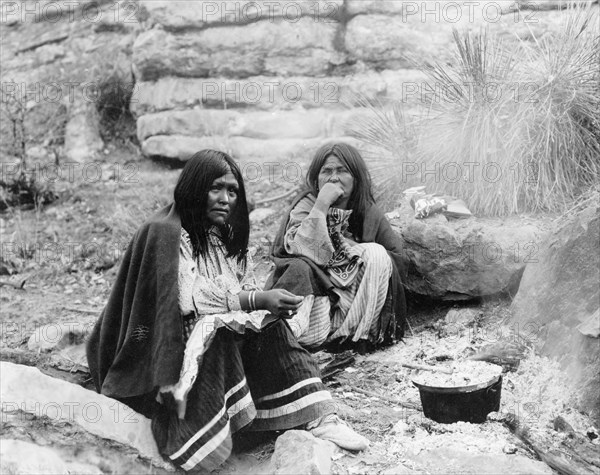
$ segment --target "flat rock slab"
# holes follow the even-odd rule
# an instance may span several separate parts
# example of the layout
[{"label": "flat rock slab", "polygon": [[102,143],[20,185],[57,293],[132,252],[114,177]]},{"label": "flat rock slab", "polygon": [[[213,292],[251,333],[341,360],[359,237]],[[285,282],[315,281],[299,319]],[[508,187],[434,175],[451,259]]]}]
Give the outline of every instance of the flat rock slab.
[{"label": "flat rock slab", "polygon": [[555,472],[543,462],[533,460],[520,455],[512,455],[475,453],[456,446],[454,447],[440,447],[421,451],[416,455],[407,454],[407,458],[417,466],[429,473],[460,474],[468,474],[481,475],[485,474],[502,475],[524,474],[535,475],[551,475]]},{"label": "flat rock slab", "polygon": [[206,148],[211,148],[225,151],[235,158],[265,159],[266,161],[277,162],[282,167],[289,168],[289,173],[297,173],[297,164],[292,161],[293,157],[302,156],[309,156],[328,139],[273,139],[267,140],[241,137],[208,136],[196,137],[181,135],[155,135],[145,140],[141,145],[142,151],[148,157],[160,157],[182,162],[188,159],[199,150]]},{"label": "flat rock slab", "polygon": [[336,447],[333,443],[316,438],[307,431],[297,430],[291,430],[286,432],[277,439],[275,446],[275,451],[271,459],[273,473],[280,475],[311,474],[309,475],[327,474],[331,473],[331,461]]},{"label": "flat rock slab", "polygon": [[45,447],[29,442],[12,439],[2,439],[0,442],[0,473],[14,475],[28,475],[32,474],[41,475],[67,475],[71,474],[84,475],[102,475],[103,471],[95,465],[65,461],[58,453],[49,447]]},{"label": "flat rock slab", "polygon": [[85,389],[77,385],[44,375],[36,368],[0,361],[0,397],[2,401],[2,411],[20,410],[39,416],[46,416],[54,420],[75,423],[87,431],[97,436],[115,441],[135,449],[140,455],[159,467],[169,469],[170,465],[164,461],[158,451],[151,429],[151,421],[118,401]]},{"label": "flat rock slab", "polygon": [[176,34],[157,28],[147,30],[138,35],[133,46],[133,60],[136,78],[146,81],[168,76],[193,77],[210,77],[223,75],[243,78],[263,74],[305,75],[324,76],[334,64],[342,64],[345,60],[345,53],[335,50],[334,43],[338,30],[338,23],[314,22],[310,17],[303,17],[292,23],[283,20],[231,26],[227,25],[195,31],[186,31]]}]

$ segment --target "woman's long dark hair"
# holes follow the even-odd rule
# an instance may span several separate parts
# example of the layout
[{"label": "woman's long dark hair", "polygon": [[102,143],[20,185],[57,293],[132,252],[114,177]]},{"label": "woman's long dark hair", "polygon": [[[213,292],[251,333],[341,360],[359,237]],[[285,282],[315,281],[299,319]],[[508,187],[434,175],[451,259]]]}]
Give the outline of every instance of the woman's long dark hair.
[{"label": "woman's long dark hair", "polygon": [[217,179],[230,172],[234,175],[238,183],[239,191],[236,204],[227,222],[221,230],[221,236],[226,247],[228,257],[236,257],[240,260],[246,255],[249,237],[249,223],[248,210],[243,178],[239,168],[235,162],[228,154],[218,151],[208,149],[199,151],[188,160],[180,175],[174,191],[175,208],[181,218],[182,227],[189,233],[195,258],[207,251],[207,232],[210,226],[206,216],[206,211],[208,195],[212,183]]},{"label": "woman's long dark hair", "polygon": [[316,197],[318,194],[318,179],[319,173],[327,158],[332,155],[338,158],[347,168],[353,176],[354,180],[354,186],[348,202],[348,209],[353,209],[349,224],[349,230],[357,237],[361,238],[363,231],[363,223],[368,205],[375,202],[372,191],[372,184],[371,177],[365,162],[357,149],[350,145],[343,143],[334,143],[324,145],[316,152],[311,163],[307,174],[306,181],[307,185]]}]

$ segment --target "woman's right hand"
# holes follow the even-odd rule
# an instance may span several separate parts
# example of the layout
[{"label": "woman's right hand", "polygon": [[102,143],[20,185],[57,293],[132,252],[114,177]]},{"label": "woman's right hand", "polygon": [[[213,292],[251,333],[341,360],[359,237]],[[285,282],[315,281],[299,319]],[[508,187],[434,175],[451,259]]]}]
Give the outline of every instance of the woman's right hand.
[{"label": "woman's right hand", "polygon": [[268,291],[257,292],[256,298],[257,307],[261,309],[267,310],[274,315],[284,318],[290,318],[297,312],[303,300],[303,297],[295,295],[288,291],[283,289],[273,289]]},{"label": "woman's right hand", "polygon": [[331,182],[326,182],[323,186],[319,191],[317,198],[317,202],[318,201],[329,208],[344,194],[344,190],[340,186],[336,184]]}]

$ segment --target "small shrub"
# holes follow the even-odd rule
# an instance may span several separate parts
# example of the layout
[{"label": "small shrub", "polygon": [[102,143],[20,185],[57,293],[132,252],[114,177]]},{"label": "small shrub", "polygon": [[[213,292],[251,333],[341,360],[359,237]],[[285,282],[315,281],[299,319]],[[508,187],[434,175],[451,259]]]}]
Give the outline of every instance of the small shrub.
[{"label": "small shrub", "polygon": [[127,81],[115,68],[98,81],[96,108],[99,114],[100,120],[100,131],[102,138],[105,142],[113,140],[125,143],[137,145],[136,124],[135,119],[130,110],[130,103],[133,91],[133,83]]},{"label": "small shrub", "polygon": [[360,94],[352,94],[348,101],[367,110],[367,114],[357,116],[346,125],[347,133],[363,141],[367,146],[362,153],[369,166],[375,186],[375,197],[378,203],[386,209],[396,207],[400,198],[399,192],[406,187],[410,180],[407,176],[407,171],[406,163],[416,163],[419,139],[415,125],[405,114],[400,103],[393,103],[389,109],[379,102],[373,103]]},{"label": "small shrub", "polygon": [[48,185],[37,179],[35,172],[21,172],[16,175],[16,178],[12,178],[6,181],[0,180],[0,211],[3,211],[10,207],[22,207],[26,209],[37,207],[51,203],[56,200],[57,196]]},{"label": "small shrub", "polygon": [[[515,82],[515,54],[497,38],[484,33],[480,35],[460,35],[455,30],[454,41],[456,50],[455,61],[451,66],[437,64],[424,67],[432,93],[427,104],[429,115],[422,132],[421,155],[426,170],[436,170],[434,181],[428,181],[428,190],[448,193],[468,200],[471,210],[492,215],[509,214],[517,211],[522,182],[519,176],[518,156],[527,140],[521,125],[513,119],[520,104],[515,101],[511,90]],[[492,97],[491,86],[495,90]]]},{"label": "small shrub", "polygon": [[[10,207],[36,208],[54,201],[56,196],[49,184],[39,179],[37,175],[41,168],[28,163],[27,150],[30,143],[44,139],[51,148],[55,146],[61,131],[61,121],[57,119],[64,111],[64,107],[54,107],[52,117],[51,125],[41,131],[31,124],[38,119],[33,117],[37,112],[35,107],[28,108],[26,98],[21,98],[15,95],[3,96],[0,105],[0,114],[8,123],[8,137],[6,154],[15,158],[16,162],[11,167],[3,168],[0,178],[0,212]],[[30,129],[36,130],[35,134],[29,134]],[[64,137],[64,127],[62,133]]]},{"label": "small shrub", "polygon": [[579,10],[570,15],[564,29],[555,38],[542,38],[533,45],[524,45],[523,49],[529,64],[538,66],[526,72],[539,87],[533,95],[533,101],[518,109],[516,120],[523,128],[528,141],[522,152],[522,160],[534,165],[524,197],[525,208],[533,210],[544,209],[563,210],[581,193],[597,183],[600,173],[600,42],[598,14],[584,10]]}]

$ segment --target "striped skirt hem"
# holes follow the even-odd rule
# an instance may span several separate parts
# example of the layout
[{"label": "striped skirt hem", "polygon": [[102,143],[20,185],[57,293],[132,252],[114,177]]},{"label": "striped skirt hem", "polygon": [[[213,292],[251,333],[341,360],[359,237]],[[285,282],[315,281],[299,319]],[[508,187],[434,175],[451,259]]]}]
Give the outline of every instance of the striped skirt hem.
[{"label": "striped skirt hem", "polygon": [[283,430],[299,427],[324,415],[335,411],[333,399],[321,380],[318,368],[312,358],[296,341],[288,327],[280,320],[262,332],[238,335],[224,328],[218,330],[212,343],[205,354],[194,385],[190,391],[184,419],[178,419],[175,400],[171,398],[163,401],[159,415],[153,419],[152,427],[159,449],[170,461],[186,470],[202,469],[212,471],[228,459],[232,450],[232,435],[240,430],[257,431]]}]

